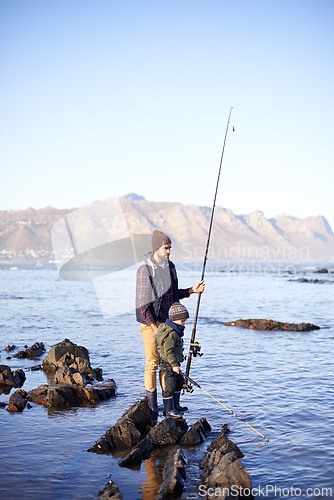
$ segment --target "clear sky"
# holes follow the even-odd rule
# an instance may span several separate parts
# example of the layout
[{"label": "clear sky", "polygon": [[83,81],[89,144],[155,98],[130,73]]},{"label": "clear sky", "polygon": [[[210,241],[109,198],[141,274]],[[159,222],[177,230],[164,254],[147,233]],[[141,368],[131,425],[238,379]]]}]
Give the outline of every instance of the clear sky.
[{"label": "clear sky", "polygon": [[217,203],[239,214],[261,209],[268,218],[283,213],[299,217],[325,215],[334,229],[334,139],[333,135],[334,99],[334,0],[325,0],[0,0],[1,148],[0,210],[54,206],[58,208],[80,207],[95,201],[135,192],[152,201],[176,201],[211,206],[229,109],[233,109]]}]

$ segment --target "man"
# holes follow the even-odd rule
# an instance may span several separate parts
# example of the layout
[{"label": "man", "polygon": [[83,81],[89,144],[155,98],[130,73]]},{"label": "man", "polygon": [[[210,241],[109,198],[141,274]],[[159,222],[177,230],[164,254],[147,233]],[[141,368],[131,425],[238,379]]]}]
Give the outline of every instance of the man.
[{"label": "man", "polygon": [[156,381],[156,374],[159,364],[159,355],[155,338],[154,337],[160,324],[165,322],[168,317],[168,312],[170,307],[173,303],[189,296],[194,293],[202,293],[204,290],[204,280],[190,288],[184,289],[179,289],[176,269],[174,264],[169,259],[172,244],[170,238],[165,234],[158,230],[154,230],[152,237],[152,251],[146,257],[146,263],[140,266],[137,272],[136,297],[136,314],[137,320],[141,325],[141,329],[144,345],[146,361],[144,379],[146,392],[151,413],[151,418],[152,422],[156,421],[158,416]]}]

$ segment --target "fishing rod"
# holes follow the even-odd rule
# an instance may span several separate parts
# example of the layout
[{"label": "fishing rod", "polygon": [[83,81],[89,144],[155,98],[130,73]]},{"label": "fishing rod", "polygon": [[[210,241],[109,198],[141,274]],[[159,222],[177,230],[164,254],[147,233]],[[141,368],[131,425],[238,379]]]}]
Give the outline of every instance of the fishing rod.
[{"label": "fishing rod", "polygon": [[269,442],[269,439],[267,438],[253,427],[247,422],[236,414],[236,413],[221,402],[204,389],[197,383],[187,375],[180,371],[180,374],[184,376],[184,378],[207,394],[227,410],[236,418],[243,422],[244,423],[263,438],[264,438],[266,442]]},{"label": "fishing rod", "polygon": [[[219,168],[218,175],[215,192],[213,204],[212,208],[207,241],[202,270],[201,282],[204,278],[210,242],[212,228],[217,195],[219,183],[222,164],[225,148],[227,136],[230,120],[231,114],[233,107],[231,107],[230,110],[227,123],[222,151]],[[193,328],[191,337],[189,350],[187,358],[186,373],[187,379],[189,376],[192,357],[201,356],[203,355],[200,352],[201,348],[198,342],[195,342],[196,330],[198,316],[202,292],[199,292]]]}]

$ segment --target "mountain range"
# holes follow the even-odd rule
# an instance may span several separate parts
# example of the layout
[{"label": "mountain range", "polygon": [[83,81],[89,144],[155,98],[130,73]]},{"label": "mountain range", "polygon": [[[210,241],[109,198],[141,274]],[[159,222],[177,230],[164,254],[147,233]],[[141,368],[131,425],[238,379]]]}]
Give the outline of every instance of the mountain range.
[{"label": "mountain range", "polygon": [[[238,260],[276,260],[285,261],[334,260],[334,234],[327,220],[322,215],[302,219],[282,214],[268,220],[260,210],[244,215],[234,214],[232,210],[216,206],[209,255],[211,261]],[[127,219],[128,226],[134,232],[151,232],[155,229],[159,229],[171,236],[173,243],[173,260],[181,260],[202,261],[204,254],[211,214],[211,208],[206,206],[186,205],[175,202],[152,202],[132,193],[119,199]],[[31,208],[19,211],[0,211],[0,261],[44,261],[53,259],[51,236],[51,230],[54,224],[70,214],[77,213],[82,209],[59,209],[49,207],[36,210]],[[102,203],[109,203],[105,202],[96,202],[91,205],[91,212]],[[82,230],[83,240],[85,236],[85,226]]]}]

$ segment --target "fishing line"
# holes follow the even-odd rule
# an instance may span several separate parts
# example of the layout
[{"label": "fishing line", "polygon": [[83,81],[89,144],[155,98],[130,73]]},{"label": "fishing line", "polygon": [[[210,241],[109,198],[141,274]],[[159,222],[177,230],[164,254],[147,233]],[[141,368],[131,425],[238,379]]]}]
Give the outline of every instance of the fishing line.
[{"label": "fishing line", "polygon": [[261,433],[252,426],[250,424],[240,417],[233,411],[203,388],[191,378],[180,371],[180,372],[190,383],[194,385],[200,389],[205,393],[208,395],[222,406],[231,413],[234,417],[238,419],[244,423],[259,435],[263,438],[264,438],[266,442],[269,442],[269,439],[267,438]]}]

